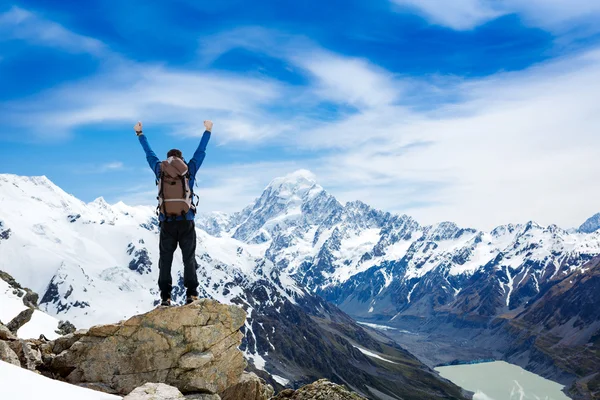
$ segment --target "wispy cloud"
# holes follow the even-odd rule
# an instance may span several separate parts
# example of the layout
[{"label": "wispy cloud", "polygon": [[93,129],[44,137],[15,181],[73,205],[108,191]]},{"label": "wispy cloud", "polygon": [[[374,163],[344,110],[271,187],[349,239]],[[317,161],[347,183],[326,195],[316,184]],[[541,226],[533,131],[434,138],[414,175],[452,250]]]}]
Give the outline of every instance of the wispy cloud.
[{"label": "wispy cloud", "polygon": [[586,25],[588,29],[599,29],[596,22],[600,12],[600,3],[594,0],[530,0],[526,1],[516,0],[455,0],[451,1],[439,0],[391,0],[402,11],[418,12],[435,24],[458,30],[469,30],[502,16],[512,14],[519,14],[525,23],[530,25],[554,31],[569,31],[575,24]]},{"label": "wispy cloud", "polygon": [[66,134],[79,127],[97,123],[115,123],[128,122],[140,119],[150,123],[171,125],[178,133],[191,134],[189,126],[202,126],[201,117],[229,121],[220,127],[225,138],[242,140],[262,135],[264,131],[239,130],[240,126],[256,123],[264,114],[260,106],[280,99],[285,90],[284,85],[267,79],[243,78],[231,75],[167,69],[163,67],[126,62],[97,76],[65,85],[41,94],[36,98],[4,104],[0,117],[7,124],[24,127],[42,137],[49,135],[58,136]]},{"label": "wispy cloud", "polygon": [[121,162],[115,161],[117,162],[110,162],[103,165],[99,168],[99,171],[102,172],[113,171],[120,170],[124,169],[124,164]]},{"label": "wispy cloud", "polygon": [[23,40],[36,45],[55,47],[65,51],[79,53],[89,53],[98,56],[103,55],[107,50],[106,46],[99,40],[77,34],[52,21],[43,18],[27,10],[15,6],[5,12],[0,14],[0,35],[4,39]]},{"label": "wispy cloud", "polygon": [[330,52],[303,36],[288,34],[266,28],[250,26],[234,29],[203,38],[200,47],[200,56],[208,63],[236,48],[242,48],[284,60],[292,67],[300,70],[311,78],[311,85],[302,89],[304,93],[296,94],[303,101],[328,100],[361,108],[379,106],[392,103],[397,100],[401,89],[400,82],[394,79],[391,73],[380,68],[365,59],[344,56]]},{"label": "wispy cloud", "polygon": [[[199,192],[204,210],[236,211],[252,200],[273,177],[302,167],[314,171],[322,184],[343,200],[361,199],[383,209],[411,213],[425,223],[451,219],[465,225],[484,228],[511,221],[519,222],[533,218],[543,223],[575,224],[598,210],[593,199],[600,198],[600,185],[596,184],[600,160],[595,154],[600,145],[597,129],[600,124],[600,53],[593,51],[541,64],[525,70],[476,79],[449,77],[407,79],[396,75],[367,60],[333,53],[304,38],[254,27],[214,35],[202,43],[201,57],[206,64],[199,69],[181,69],[120,59],[94,77],[58,87],[31,99],[1,105],[0,121],[40,132],[69,132],[92,123],[128,123],[139,118],[150,124],[162,124],[183,133],[189,124],[201,125],[199,114],[217,120],[220,143],[234,141],[291,148],[301,155],[296,161],[227,165],[199,171]],[[276,79],[208,69],[211,62],[236,47],[277,58],[308,77],[306,84],[293,86]],[[315,111],[324,103],[351,107],[322,119]],[[150,191],[127,194],[123,199],[152,204],[156,194]],[[482,23],[481,11],[464,26]],[[455,4],[471,8],[487,2],[465,2]],[[429,107],[413,107],[425,98],[432,102]],[[463,12],[459,10],[454,24],[459,27]]]},{"label": "wispy cloud", "polygon": [[485,0],[455,0],[451,1],[441,0],[392,0],[396,5],[404,7],[399,10],[412,11],[417,11],[436,24],[449,27],[458,30],[469,30],[504,14],[491,3]]},{"label": "wispy cloud", "polygon": [[123,162],[117,161],[113,161],[97,165],[89,164],[84,164],[69,168],[74,174],[100,174],[120,171],[127,170],[127,168]]}]

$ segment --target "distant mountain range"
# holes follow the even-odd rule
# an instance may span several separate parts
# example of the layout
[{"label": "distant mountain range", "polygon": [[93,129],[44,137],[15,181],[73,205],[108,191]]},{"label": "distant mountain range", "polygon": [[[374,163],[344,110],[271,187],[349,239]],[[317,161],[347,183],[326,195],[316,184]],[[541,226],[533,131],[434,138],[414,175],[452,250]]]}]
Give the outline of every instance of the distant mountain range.
[{"label": "distant mountain range", "polygon": [[[337,356],[360,359],[358,348],[385,351],[365,337],[383,339],[368,328],[361,328],[324,298],[357,320],[390,327],[386,332],[429,364],[486,357],[504,358],[567,384],[581,378],[573,392],[590,393],[599,379],[600,335],[598,266],[600,251],[600,214],[589,219],[578,229],[566,230],[554,225],[543,227],[532,221],[522,224],[507,224],[486,232],[446,222],[424,226],[409,216],[383,212],[359,201],[342,204],[317,183],[310,172],[302,170],[272,181],[259,198],[237,214],[211,213],[198,215],[200,278],[205,296],[245,306],[251,313],[246,328],[246,354],[258,369],[265,369],[279,377],[279,382],[310,380],[327,370],[342,368],[305,362],[324,352],[324,348],[303,345],[306,331],[317,337],[333,330],[352,345]],[[158,297],[155,287],[157,264],[157,222],[152,207],[130,207],[120,203],[110,206],[102,199],[86,204],[63,192],[44,177],[0,176],[0,248],[3,254],[0,267],[42,294],[42,304],[52,315],[64,314],[78,324],[108,322],[149,308]],[[380,371],[363,379],[358,389],[363,391],[389,372],[390,362]],[[443,352],[426,345],[433,340],[445,344]],[[392,378],[377,387],[393,392]],[[181,276],[176,297],[181,300]],[[582,350],[577,357],[569,352],[574,349]],[[294,354],[298,346],[306,357]],[[351,376],[360,376],[360,367]]]},{"label": "distant mountain range", "polygon": [[[249,315],[244,328],[245,337],[242,348],[255,371],[276,386],[296,387],[324,377],[346,385],[373,399],[447,398],[462,399],[462,393],[458,387],[440,378],[412,355],[381,333],[358,324],[337,308],[295,281],[286,270],[278,267],[265,257],[265,241],[245,242],[225,233],[226,227],[236,222],[231,216],[212,214],[198,219],[198,259],[201,296],[244,307]],[[8,272],[16,281],[40,293],[40,309],[60,319],[68,319],[81,329],[96,324],[111,323],[148,310],[157,305],[158,223],[152,207],[130,207],[122,203],[110,205],[101,198],[87,204],[66,193],[45,177],[24,177],[5,174],[0,176],[0,270]],[[180,254],[176,253],[174,271],[179,271],[176,276],[175,302],[184,300]],[[279,186],[286,186],[286,177]]]},{"label": "distant mountain range", "polygon": [[[319,185],[309,171],[299,171],[283,178],[275,179],[255,202],[240,212],[230,215],[218,213],[203,216],[198,222],[201,227],[213,235],[234,238],[244,242],[273,263],[279,271],[285,272],[300,286],[332,302],[356,319],[395,328],[389,332],[409,330],[422,336],[420,346],[415,346],[415,336],[393,335],[396,339],[432,365],[454,358],[466,360],[479,356],[505,358],[546,376],[568,384],[580,377],[579,386],[597,387],[600,378],[600,323],[597,310],[600,303],[600,283],[596,274],[600,251],[600,214],[593,216],[578,229],[564,229],[554,225],[542,226],[532,221],[522,224],[506,224],[488,232],[458,226],[450,221],[424,227],[409,216],[383,212],[358,201],[342,204]],[[443,352],[423,343],[440,340],[450,342]],[[573,387],[575,392],[589,393],[592,389]]]}]

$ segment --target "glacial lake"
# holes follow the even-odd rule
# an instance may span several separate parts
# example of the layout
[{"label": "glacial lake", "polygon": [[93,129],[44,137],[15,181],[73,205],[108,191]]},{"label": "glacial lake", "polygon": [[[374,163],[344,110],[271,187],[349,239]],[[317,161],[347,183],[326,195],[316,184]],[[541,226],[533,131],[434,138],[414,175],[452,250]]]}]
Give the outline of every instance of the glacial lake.
[{"label": "glacial lake", "polygon": [[475,393],[474,400],[566,400],[570,399],[562,391],[563,385],[549,380],[525,370],[518,366],[501,361],[485,363],[440,367],[434,369],[443,377],[464,389]]}]

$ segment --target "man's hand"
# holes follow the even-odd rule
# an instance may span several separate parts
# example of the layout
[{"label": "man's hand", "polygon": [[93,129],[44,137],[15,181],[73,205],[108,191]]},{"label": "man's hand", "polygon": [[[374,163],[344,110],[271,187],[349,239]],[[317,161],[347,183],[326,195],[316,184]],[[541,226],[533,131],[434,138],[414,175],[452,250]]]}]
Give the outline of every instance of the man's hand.
[{"label": "man's hand", "polygon": [[142,134],[142,122],[140,121],[138,121],[134,128],[135,131],[138,136]]},{"label": "man's hand", "polygon": [[213,122],[209,120],[205,120],[204,123],[205,129],[210,132],[212,131],[213,126]]}]

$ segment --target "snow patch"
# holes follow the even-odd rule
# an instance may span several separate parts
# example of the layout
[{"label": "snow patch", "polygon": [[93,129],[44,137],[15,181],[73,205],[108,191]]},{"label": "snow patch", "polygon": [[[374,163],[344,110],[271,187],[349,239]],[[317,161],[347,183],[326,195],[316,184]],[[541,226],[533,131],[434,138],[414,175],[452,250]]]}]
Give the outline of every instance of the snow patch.
[{"label": "snow patch", "polygon": [[271,374],[271,375],[275,381],[283,386],[285,386],[290,382],[289,380],[285,378],[275,374]]},{"label": "snow patch", "polygon": [[380,356],[380,355],[377,354],[365,349],[358,346],[352,346],[358,349],[359,351],[368,356],[374,358],[390,363],[395,364],[399,364],[397,363],[392,361]]},{"label": "snow patch", "polygon": [[376,324],[363,322],[357,321],[358,324],[370,327],[371,328],[378,330],[384,330],[382,331],[391,330],[397,330],[397,328],[394,328],[389,326]]},{"label": "snow patch", "polygon": [[22,368],[0,361],[0,397],[7,400],[31,400],[35,399],[54,400],[114,400],[121,399],[121,397],[112,395],[73,385],[60,381],[51,379]]}]

